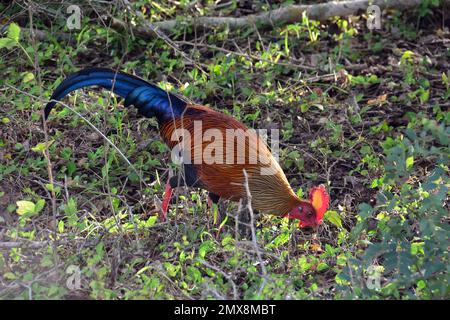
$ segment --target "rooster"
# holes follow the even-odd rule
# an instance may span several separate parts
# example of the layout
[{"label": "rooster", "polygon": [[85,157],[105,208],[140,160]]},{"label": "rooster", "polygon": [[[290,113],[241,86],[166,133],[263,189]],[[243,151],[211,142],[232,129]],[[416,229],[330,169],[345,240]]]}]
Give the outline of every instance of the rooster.
[{"label": "rooster", "polygon": [[[322,223],[325,212],[329,204],[329,197],[323,185],[311,189],[308,200],[299,198],[291,187],[282,169],[266,145],[255,131],[250,130],[242,123],[230,116],[201,105],[189,103],[183,97],[166,91],[136,76],[104,68],[87,68],[69,76],[56,88],[45,108],[45,118],[46,120],[55,104],[71,92],[84,87],[99,86],[123,98],[125,107],[134,105],[143,117],[155,117],[158,122],[161,137],[173,152],[177,147],[183,154],[182,176],[171,176],[166,184],[162,202],[161,217],[165,221],[173,189],[181,185],[208,190],[212,202],[217,203],[220,198],[235,201],[251,198],[251,207],[261,213],[275,215],[299,220],[299,228],[316,227]],[[237,132],[236,138],[244,138],[246,152],[235,152],[225,161],[211,161],[221,156],[228,156],[230,147],[237,148],[239,143],[235,140],[213,150],[215,152],[206,152],[212,142],[204,139],[196,139],[212,129],[216,133]],[[190,135],[190,139],[179,135],[179,130]],[[186,144],[187,140],[195,140],[190,146]],[[200,130],[195,126],[201,122]],[[272,172],[264,172],[265,169]]]}]

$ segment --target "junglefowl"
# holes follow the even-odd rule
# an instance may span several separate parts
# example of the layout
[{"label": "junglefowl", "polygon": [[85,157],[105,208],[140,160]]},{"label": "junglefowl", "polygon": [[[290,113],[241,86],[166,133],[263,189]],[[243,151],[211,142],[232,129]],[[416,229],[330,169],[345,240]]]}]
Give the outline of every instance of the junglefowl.
[{"label": "junglefowl", "polygon": [[[329,197],[323,185],[315,187],[310,191],[308,200],[300,199],[292,189],[282,169],[259,135],[234,118],[205,106],[187,102],[185,98],[166,91],[136,76],[104,68],[88,68],[68,76],[55,90],[45,108],[45,119],[57,102],[71,92],[84,87],[99,86],[108,90],[123,98],[125,108],[133,104],[144,117],[156,117],[162,139],[173,152],[181,143],[185,143],[189,140],[193,140],[193,144],[184,144],[180,149],[184,154],[182,161],[183,177],[175,176],[171,177],[166,184],[162,204],[162,219],[165,219],[173,189],[180,186],[180,180],[184,186],[202,188],[208,191],[210,199],[216,203],[220,198],[235,201],[251,198],[251,207],[258,212],[300,220],[299,227],[315,227],[321,223],[329,202]],[[244,136],[246,152],[233,152],[229,158],[229,147],[238,148],[238,142],[234,139],[220,147],[210,151],[212,141],[203,137],[212,130],[217,133],[237,132],[236,138]],[[174,138],[183,129],[190,137]],[[221,156],[228,156],[227,161],[211,161]],[[268,167],[272,172],[264,172]],[[197,123],[201,124],[199,131]]]}]

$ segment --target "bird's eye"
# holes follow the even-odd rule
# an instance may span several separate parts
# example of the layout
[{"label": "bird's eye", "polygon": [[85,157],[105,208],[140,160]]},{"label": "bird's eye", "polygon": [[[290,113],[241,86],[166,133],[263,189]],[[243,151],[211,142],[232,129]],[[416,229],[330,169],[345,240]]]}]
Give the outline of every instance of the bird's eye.
[{"label": "bird's eye", "polygon": [[299,212],[302,212],[303,211],[303,207],[299,206],[298,208]]}]

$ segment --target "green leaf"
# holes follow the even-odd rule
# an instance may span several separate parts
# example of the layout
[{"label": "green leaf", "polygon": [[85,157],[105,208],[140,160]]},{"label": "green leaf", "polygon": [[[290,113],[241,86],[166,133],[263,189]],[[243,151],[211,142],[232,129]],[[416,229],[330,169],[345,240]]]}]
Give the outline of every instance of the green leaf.
[{"label": "green leaf", "polygon": [[321,271],[329,268],[328,264],[323,262],[319,263],[319,264],[316,269],[317,271]]},{"label": "green leaf", "polygon": [[166,262],[163,264],[167,272],[167,273],[170,277],[174,277],[178,273],[179,267],[175,266],[172,264],[168,262]]},{"label": "green leaf", "polygon": [[217,224],[218,216],[218,208],[217,204],[213,204],[213,223],[216,224]]},{"label": "green leaf", "polygon": [[278,247],[288,242],[289,240],[289,233],[287,232],[283,232],[275,238],[273,244],[274,242],[275,247]]},{"label": "green leaf", "polygon": [[429,99],[430,94],[429,90],[427,90],[422,92],[419,98],[421,103],[423,104],[426,103]]},{"label": "green leaf", "polygon": [[417,288],[420,290],[422,290],[426,288],[426,284],[425,281],[421,280],[420,279],[417,283]]},{"label": "green leaf", "polygon": [[58,223],[58,231],[59,233],[63,233],[64,231],[64,221],[62,220],[61,219]]},{"label": "green leaf", "polygon": [[401,58],[402,61],[411,59],[414,55],[414,52],[410,51],[411,50],[406,50],[403,54]]},{"label": "green leaf", "polygon": [[15,41],[15,42],[19,42],[20,32],[21,30],[19,26],[15,23],[12,23],[9,25],[7,37]]},{"label": "green leaf", "polygon": [[34,148],[33,146],[31,150],[35,152],[43,152],[45,149],[45,143],[38,143]]},{"label": "green leaf", "polygon": [[34,213],[38,213],[43,209],[45,205],[45,200],[43,199],[39,199],[41,200],[38,200],[35,206]]},{"label": "green leaf", "polygon": [[186,270],[187,275],[195,282],[201,282],[202,278],[201,272],[196,268],[192,266],[188,266]]},{"label": "green leaf", "polygon": [[411,156],[407,158],[406,161],[406,168],[408,169],[412,168],[412,167],[414,163],[414,158],[415,157]]},{"label": "green leaf", "polygon": [[148,228],[152,226],[156,223],[158,217],[156,216],[151,216],[145,223],[145,227]]},{"label": "green leaf", "polygon": [[151,268],[151,266],[146,266],[142,268],[134,275],[137,276],[138,276],[147,270]]},{"label": "green leaf", "polygon": [[9,38],[0,38],[0,49],[4,48],[9,49],[10,49],[16,45],[18,43],[13,40]]},{"label": "green leaf", "polygon": [[309,107],[309,105],[305,103],[303,103],[300,105],[300,109],[303,114],[305,112],[308,111]]},{"label": "green leaf", "polygon": [[330,210],[326,212],[325,216],[326,220],[327,220],[336,226],[340,228],[342,228],[342,222],[340,217],[337,211],[331,210]]},{"label": "green leaf", "polygon": [[24,200],[20,201],[17,201],[16,204],[18,208],[16,209],[17,214],[21,215],[33,213],[35,212],[36,205],[33,202],[29,201]]},{"label": "green leaf", "polygon": [[14,273],[10,272],[6,272],[3,276],[5,279],[10,280],[14,280],[18,278]]},{"label": "green leaf", "polygon": [[443,72],[442,75],[442,80],[444,83],[445,84],[448,86],[449,84],[449,79],[447,75]]},{"label": "green leaf", "polygon": [[26,72],[23,77],[22,82],[22,83],[26,83],[31,81],[35,78],[33,73],[30,72]]},{"label": "green leaf", "polygon": [[365,219],[371,216],[372,216],[373,212],[373,207],[368,204],[364,203],[363,203],[359,205],[359,213],[358,213],[361,218]]},{"label": "green leaf", "polygon": [[68,175],[71,176],[75,173],[76,169],[76,164],[72,161],[68,163],[66,167],[67,169]]},{"label": "green leaf", "polygon": [[77,211],[77,207],[76,202],[74,198],[70,198],[67,203],[64,207],[64,213],[65,211],[66,215],[71,216],[75,215]]},{"label": "green leaf", "polygon": [[[46,144],[44,143],[38,143],[37,145],[30,149],[33,151],[36,152],[43,152],[45,150],[46,146]],[[50,140],[52,141],[49,141],[47,145],[48,145],[48,148],[54,141],[55,140]]]},{"label": "green leaf", "polygon": [[204,259],[205,255],[209,252],[215,249],[215,246],[213,242],[208,240],[202,243],[199,248],[199,254],[200,258]]}]

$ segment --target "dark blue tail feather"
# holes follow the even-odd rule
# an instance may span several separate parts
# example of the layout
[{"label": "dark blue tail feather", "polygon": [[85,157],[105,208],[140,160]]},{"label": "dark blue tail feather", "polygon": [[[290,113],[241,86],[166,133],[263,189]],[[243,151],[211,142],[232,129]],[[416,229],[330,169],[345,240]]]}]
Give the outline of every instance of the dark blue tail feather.
[{"label": "dark blue tail feather", "polygon": [[[156,117],[161,123],[178,116],[182,114],[186,106],[186,102],[175,95],[171,94],[152,84],[135,76],[105,68],[88,68],[73,74],[68,77],[56,88],[51,97],[51,100],[59,101],[71,92],[81,88],[93,86],[99,86],[111,91],[125,99],[125,106],[134,105],[139,111],[139,113],[146,117]],[[51,101],[45,106],[45,117],[46,119],[57,102]]]}]

